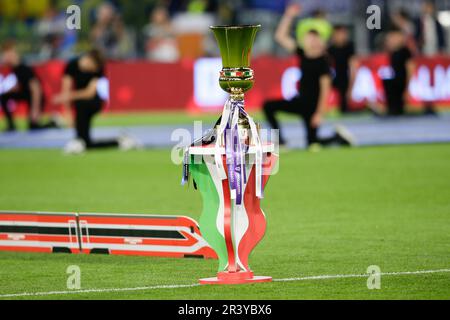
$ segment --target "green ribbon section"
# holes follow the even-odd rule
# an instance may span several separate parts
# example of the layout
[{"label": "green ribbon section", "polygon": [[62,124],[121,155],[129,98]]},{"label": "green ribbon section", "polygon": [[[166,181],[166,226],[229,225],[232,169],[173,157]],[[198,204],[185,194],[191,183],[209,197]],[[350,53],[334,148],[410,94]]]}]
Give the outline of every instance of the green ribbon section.
[{"label": "green ribbon section", "polygon": [[223,197],[223,194],[219,195],[213,180],[207,166],[202,159],[202,164],[194,164],[193,158],[191,156],[190,171],[202,196],[203,202],[203,208],[199,223],[201,233],[204,238],[217,254],[219,259],[219,271],[223,271],[228,263],[228,255],[226,247],[225,239],[219,231],[216,223],[218,214],[223,214],[223,212],[219,212],[220,197]]}]

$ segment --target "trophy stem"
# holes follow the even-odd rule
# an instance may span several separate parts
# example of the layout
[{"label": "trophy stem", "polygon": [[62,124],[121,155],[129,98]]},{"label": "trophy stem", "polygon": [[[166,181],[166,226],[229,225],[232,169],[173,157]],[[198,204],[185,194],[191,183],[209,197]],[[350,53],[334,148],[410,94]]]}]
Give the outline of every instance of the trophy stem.
[{"label": "trophy stem", "polygon": [[232,87],[230,90],[230,98],[232,102],[235,101],[244,101],[244,91],[240,88],[236,88]]}]

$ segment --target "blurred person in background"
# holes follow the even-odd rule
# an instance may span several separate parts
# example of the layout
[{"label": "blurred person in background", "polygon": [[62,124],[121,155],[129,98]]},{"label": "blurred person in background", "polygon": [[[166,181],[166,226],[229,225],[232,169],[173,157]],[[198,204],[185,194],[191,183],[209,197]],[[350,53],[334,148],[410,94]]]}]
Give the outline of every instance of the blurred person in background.
[{"label": "blurred person in background", "polygon": [[216,1],[206,0],[186,0],[180,2],[178,7],[180,11],[177,12],[173,15],[172,24],[177,36],[178,50],[181,59],[194,59],[215,53],[216,46],[209,28],[212,25],[216,24]]},{"label": "blurred person in background", "polygon": [[42,43],[40,49],[39,55],[41,59],[48,59],[63,58],[71,56],[77,41],[77,34],[76,30],[71,30],[66,27],[66,15],[64,11],[58,9],[57,2],[58,1],[54,0],[49,2],[50,4],[41,20],[37,20],[36,31],[38,36],[42,38]]},{"label": "blurred person in background", "polygon": [[443,28],[439,22],[436,16],[435,6],[433,1],[427,0],[422,5],[422,13],[417,21],[416,26],[416,34],[415,34],[417,42],[422,53],[427,56],[431,56],[442,53],[445,49],[445,36]]},{"label": "blurred person in background", "polygon": [[395,27],[399,29],[404,33],[406,40],[406,44],[410,50],[414,55],[418,53],[417,43],[415,37],[416,31],[416,27],[408,12],[403,9],[399,9],[392,14],[391,20],[391,24]]},{"label": "blurred person in background", "polygon": [[414,72],[415,67],[412,58],[412,54],[407,45],[406,37],[402,30],[396,27],[392,27],[387,33],[385,39],[385,49],[389,57],[390,65],[382,75],[387,108],[387,115],[396,116],[404,114],[405,102],[408,96],[408,84]]},{"label": "blurred person in background", "polygon": [[121,59],[130,58],[134,53],[134,44],[131,36],[124,24],[121,16],[117,12],[114,6],[108,2],[104,2],[97,8],[96,20],[92,28],[91,35],[91,40],[94,46],[105,52],[107,57],[113,59]]},{"label": "blurred person in background", "polygon": [[28,129],[33,130],[51,128],[57,127],[56,121],[52,120],[46,124],[41,123],[41,119],[44,107],[44,96],[41,83],[32,68],[25,64],[22,60],[18,52],[14,41],[6,41],[2,46],[2,64],[9,68],[14,76],[14,84],[5,92],[0,92],[0,103],[7,122],[7,126],[6,131],[12,132],[16,130],[13,114],[10,103],[25,102],[28,109]]},{"label": "blurred person in background", "polygon": [[[438,20],[436,14],[435,6],[433,1],[427,0],[422,5],[422,13],[416,23],[416,40],[422,54],[426,56],[433,56],[439,54],[444,54],[446,46],[444,29]],[[425,114],[436,115],[432,101],[424,101],[424,106]]]},{"label": "blurred person in background", "polygon": [[[339,128],[336,133],[329,137],[325,138],[319,138],[317,132],[319,127],[322,122],[322,117],[325,111],[328,97],[332,84],[330,68],[326,55],[326,46],[324,41],[318,32],[313,29],[309,30],[302,38],[300,48],[298,41],[289,34],[294,20],[301,13],[301,6],[293,4],[287,7],[285,12],[276,31],[275,38],[278,43],[290,53],[295,53],[300,57],[302,76],[300,80],[300,93],[290,101],[282,100],[268,101],[264,103],[263,109],[268,121],[273,129],[280,129],[275,113],[284,112],[295,114],[303,118],[306,129],[307,146],[314,150],[321,145],[340,144],[349,146],[352,142],[352,138],[349,133],[343,127]],[[285,140],[280,130],[279,143],[284,146]]]},{"label": "blurred person in background", "polygon": [[319,34],[323,41],[326,43],[328,42],[333,32],[333,28],[330,22],[326,18],[326,12],[320,9],[316,9],[311,13],[311,17],[300,20],[297,24],[296,31],[297,40],[302,43],[304,37],[309,30],[316,30]]},{"label": "blurred person in background", "polygon": [[354,45],[350,38],[348,28],[342,25],[335,25],[331,39],[331,43],[328,50],[335,73],[333,83],[334,88],[338,91],[340,100],[340,110],[343,114],[349,112],[348,103],[348,92],[350,80],[350,64],[355,55]]},{"label": "blurred person in background", "polygon": [[73,103],[74,111],[74,125],[76,132],[76,139],[68,143],[64,149],[65,153],[72,154],[77,154],[82,153],[87,149],[120,147],[123,151],[137,147],[137,142],[127,136],[122,136],[117,139],[113,139],[97,141],[92,140],[91,135],[91,130],[93,118],[101,112],[104,102],[97,91],[98,83],[104,76],[104,58],[99,50],[93,49],[79,57],[72,60],[67,64],[62,81],[62,92],[53,98],[53,103],[58,104],[63,104],[67,111]]},{"label": "blurred person in background", "polygon": [[179,52],[174,30],[171,22],[168,10],[164,7],[161,6],[154,8],[150,15],[150,23],[144,27],[143,33],[145,38],[145,45],[146,57],[150,60],[160,62],[176,62],[179,58]]},{"label": "blurred person in background", "polygon": [[[164,1],[159,1],[159,4],[167,5],[168,9],[172,15],[177,13],[186,12],[197,14],[200,14],[208,12],[212,13],[217,11],[219,2],[222,2],[218,0],[170,0]],[[236,0],[227,1],[228,4]]]},{"label": "blurred person in background", "polygon": [[187,11],[191,13],[195,13],[200,14],[205,12],[208,8],[209,4],[209,0],[190,0],[187,5]]}]

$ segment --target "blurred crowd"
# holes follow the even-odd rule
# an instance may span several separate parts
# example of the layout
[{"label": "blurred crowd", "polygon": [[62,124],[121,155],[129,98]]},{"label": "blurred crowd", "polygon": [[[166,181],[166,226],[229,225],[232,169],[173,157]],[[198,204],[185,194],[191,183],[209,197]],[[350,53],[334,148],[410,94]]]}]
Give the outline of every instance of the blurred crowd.
[{"label": "blurred crowd", "polygon": [[[0,40],[13,39],[17,40],[21,52],[25,53],[28,61],[40,61],[56,58],[67,59],[94,46],[102,50],[109,59],[119,59],[146,58],[157,61],[172,62],[182,57],[195,57],[208,54],[208,46],[205,36],[210,25],[216,22],[220,11],[216,0],[146,0],[136,1],[114,0],[109,1],[99,0],[76,0],[72,1],[60,0],[26,0],[22,1],[0,0]],[[66,27],[67,7],[74,4],[81,8],[81,29],[72,31]]]},{"label": "blurred crowd", "polygon": [[[445,1],[434,1],[442,7],[439,16],[433,1],[404,1],[355,1],[347,0],[339,1],[280,0],[276,1],[262,0],[142,0],[138,1],[116,0],[24,0],[20,1],[0,0],[0,40],[10,38],[21,40],[19,49],[24,52],[29,60],[36,61],[57,58],[67,59],[90,48],[93,44],[104,51],[109,59],[122,59],[143,58],[163,62],[174,62],[181,58],[193,58],[218,54],[208,26],[215,24],[244,24],[261,23],[263,27],[257,38],[254,49],[254,55],[265,54],[284,54],[272,39],[277,24],[287,5],[293,2],[301,3],[305,9],[303,18],[316,15],[321,5],[321,17],[335,24],[345,24],[355,41],[356,51],[364,53],[382,49],[384,31],[393,23],[408,36],[409,46],[413,52],[421,52],[430,55],[447,50],[446,41],[448,37],[446,28],[450,26],[450,11],[445,11]],[[382,4],[382,29],[361,35],[362,28],[356,28],[367,16],[365,8],[372,3]],[[81,30],[71,30],[66,27],[66,8],[73,3],[81,8]]]}]

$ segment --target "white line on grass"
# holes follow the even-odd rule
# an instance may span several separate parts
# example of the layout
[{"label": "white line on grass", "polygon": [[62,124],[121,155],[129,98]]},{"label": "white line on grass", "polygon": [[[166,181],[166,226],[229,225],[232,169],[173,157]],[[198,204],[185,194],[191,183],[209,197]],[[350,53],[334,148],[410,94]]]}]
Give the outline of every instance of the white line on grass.
[{"label": "white line on grass", "polygon": [[185,284],[183,285],[160,285],[139,287],[123,288],[113,288],[91,289],[70,290],[64,291],[60,291],[38,292],[28,292],[12,294],[4,294],[0,295],[0,298],[16,297],[35,296],[61,295],[72,294],[95,293],[115,292],[134,291],[140,291],[156,289],[167,289],[188,288],[198,286],[201,284]]},{"label": "white line on grass", "polygon": [[[141,291],[159,289],[167,289],[188,288],[200,286],[200,284],[195,284],[164,285],[123,288],[112,288],[90,289],[71,290],[63,291],[33,292],[28,292],[9,294],[1,294],[0,298],[8,298],[32,296],[39,296],[62,295],[74,294],[95,293],[135,291]],[[367,278],[369,274],[340,274],[336,275],[324,275],[289,278],[273,279],[274,282],[292,282],[296,281],[319,280],[331,279],[352,278]],[[420,270],[416,271],[390,272],[380,273],[380,275],[385,276],[414,275],[436,273],[445,273],[450,272],[450,269],[437,269],[435,270]]]},{"label": "white line on grass", "polygon": [[[339,275],[328,275],[310,276],[291,278],[273,279],[273,281],[280,282],[300,281],[311,280],[331,279],[348,278],[357,278],[362,277],[366,278],[370,275],[366,274],[343,274]],[[424,274],[433,273],[441,273],[450,272],[450,269],[439,269],[435,270],[423,270],[415,271],[393,272],[387,272],[383,273],[382,271],[379,275],[384,276],[408,275]]]}]

